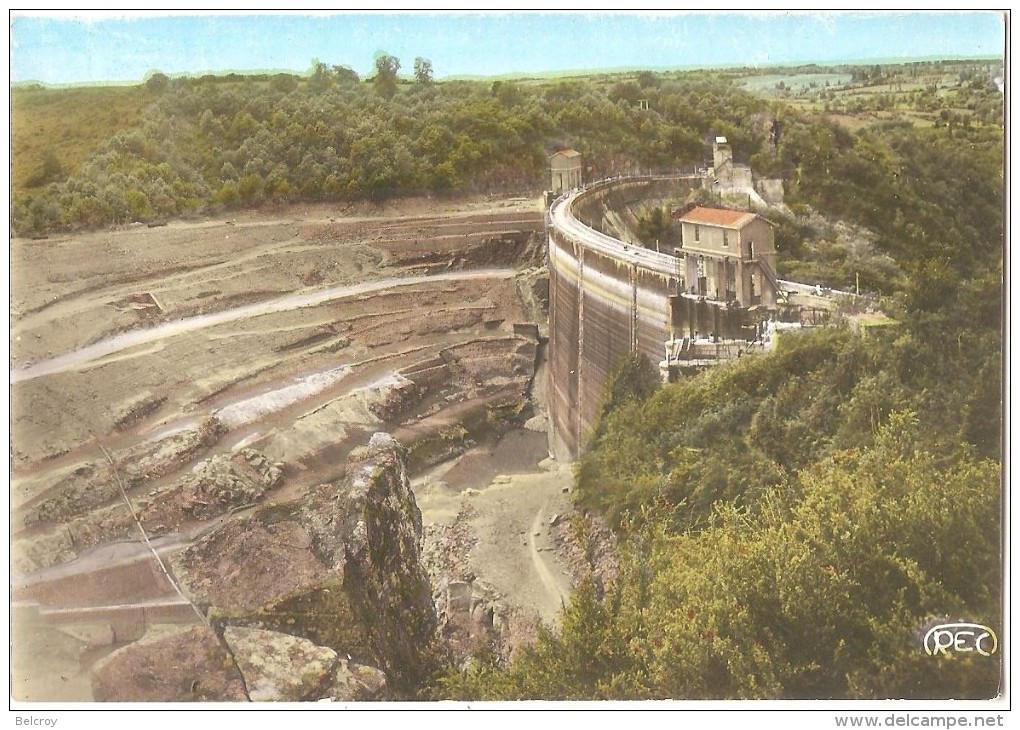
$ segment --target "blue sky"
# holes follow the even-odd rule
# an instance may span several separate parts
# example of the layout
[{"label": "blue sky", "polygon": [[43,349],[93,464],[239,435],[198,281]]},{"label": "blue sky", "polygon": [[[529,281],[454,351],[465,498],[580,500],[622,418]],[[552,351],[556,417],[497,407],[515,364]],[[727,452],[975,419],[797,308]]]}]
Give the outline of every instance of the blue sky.
[{"label": "blue sky", "polygon": [[660,68],[723,65],[765,65],[786,63],[930,57],[1003,56],[1005,46],[1004,19],[996,12],[856,13],[818,12],[704,13],[657,12],[653,13],[536,13],[519,11],[469,14],[448,12],[398,13],[174,15],[52,12],[45,14],[15,11],[11,24],[11,80],[52,83],[139,82],[155,68],[171,74],[256,70],[308,71],[314,57],[332,65],[349,66],[363,76],[370,76],[375,55],[383,51],[401,58],[403,73],[410,74],[417,55],[431,60],[437,77],[633,67]]}]

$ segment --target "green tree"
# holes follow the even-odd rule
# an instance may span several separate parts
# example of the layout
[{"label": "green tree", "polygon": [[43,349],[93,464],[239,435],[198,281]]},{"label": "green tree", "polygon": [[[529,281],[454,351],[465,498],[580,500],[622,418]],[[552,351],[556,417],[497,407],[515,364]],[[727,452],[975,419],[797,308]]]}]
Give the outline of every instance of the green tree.
[{"label": "green tree", "polygon": [[297,89],[299,85],[297,77],[291,74],[281,73],[273,76],[271,80],[271,87],[276,91],[284,93],[289,93]]},{"label": "green tree", "polygon": [[356,72],[347,66],[341,66],[333,65],[332,70],[333,76],[339,85],[346,86],[356,85],[360,82],[360,78]]},{"label": "green tree", "polygon": [[388,54],[382,53],[377,56],[375,60],[375,65],[376,73],[373,79],[373,85],[377,93],[387,99],[392,98],[395,94],[397,90],[397,83],[398,79],[397,75],[401,65],[399,59]]},{"label": "green tree", "polygon": [[674,242],[675,232],[668,208],[663,206],[654,206],[643,210],[638,216],[638,232],[645,247],[653,248]]},{"label": "green tree", "polygon": [[159,71],[155,71],[148,74],[144,84],[148,90],[159,93],[164,91],[170,86],[170,80],[167,75]]},{"label": "green tree", "polygon": [[334,79],[327,64],[313,58],[312,69],[308,82],[309,89],[315,92],[321,92],[329,88],[333,85]]},{"label": "green tree", "polygon": [[603,405],[603,414],[608,414],[628,402],[641,402],[651,395],[661,383],[661,376],[646,356],[640,352],[633,352],[620,359],[610,376]]},{"label": "green tree", "polygon": [[49,148],[42,153],[41,167],[38,172],[32,175],[26,182],[26,187],[41,187],[51,182],[58,180],[64,176],[64,167],[60,160],[53,149]]},{"label": "green tree", "polygon": [[637,76],[637,84],[642,89],[649,89],[657,87],[661,84],[661,79],[654,73],[646,71],[642,71]]},{"label": "green tree", "polygon": [[144,191],[137,189],[130,189],[125,192],[125,199],[130,212],[131,217],[136,220],[144,220],[150,218],[153,214],[153,210]]},{"label": "green tree", "polygon": [[[41,232],[46,230],[59,220],[61,212],[59,204],[51,197],[44,193],[33,198],[28,206],[28,219],[24,229],[33,232]],[[22,226],[18,225],[19,233]]]},{"label": "green tree", "polygon": [[434,83],[433,72],[433,67],[431,61],[421,57],[417,57],[414,62],[414,73],[416,84],[423,86],[428,86]]}]

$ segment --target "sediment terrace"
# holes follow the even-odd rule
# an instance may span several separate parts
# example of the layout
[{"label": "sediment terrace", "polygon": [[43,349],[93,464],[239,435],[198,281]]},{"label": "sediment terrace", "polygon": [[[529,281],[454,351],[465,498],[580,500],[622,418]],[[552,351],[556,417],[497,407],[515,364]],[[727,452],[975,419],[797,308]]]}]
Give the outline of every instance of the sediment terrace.
[{"label": "sediment terrace", "polygon": [[[189,612],[141,545],[129,502],[164,559],[256,503],[292,500],[343,472],[346,455],[379,430],[391,431],[407,446],[411,473],[427,473],[432,467],[489,442],[534,416],[532,383],[544,357],[544,278],[533,269],[544,264],[544,224],[538,199],[456,204],[402,202],[399,207],[346,210],[301,207],[269,219],[264,214],[70,235],[12,243],[11,344],[12,449],[12,582],[19,615],[44,627],[97,617],[106,623],[100,633],[119,644],[147,631],[145,616],[188,622]],[[420,485],[431,501],[458,497],[437,482]],[[28,629],[16,637],[16,659],[38,644]],[[548,453],[543,440],[528,447],[529,469]],[[529,521],[549,497],[526,509]],[[31,691],[52,698],[53,687]]]}]

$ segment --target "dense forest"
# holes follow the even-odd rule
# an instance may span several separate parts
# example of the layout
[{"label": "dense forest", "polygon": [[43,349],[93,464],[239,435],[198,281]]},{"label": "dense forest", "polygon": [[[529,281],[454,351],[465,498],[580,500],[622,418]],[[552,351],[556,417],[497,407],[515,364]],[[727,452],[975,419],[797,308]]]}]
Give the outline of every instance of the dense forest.
[{"label": "dense forest", "polygon": [[71,91],[35,88],[13,90],[16,153],[12,228],[22,236],[288,202],[376,200],[399,195],[535,194],[545,186],[548,153],[568,145],[584,153],[586,177],[706,165],[714,135],[728,137],[736,159],[785,182],[788,209],[767,214],[775,224],[782,275],[841,287],[856,279],[898,324],[866,335],[841,326],[781,338],[773,351],[660,387],[656,370],[639,359],[623,362],[606,399],[604,416],[577,468],[578,534],[586,534],[585,519],[606,520],[618,535],[621,567],[615,578],[594,574],[579,587],[559,623],[510,661],[494,646],[482,645],[468,668],[452,668],[423,691],[432,698],[479,699],[993,697],[999,690],[999,658],[923,655],[916,636],[937,619],[965,619],[1001,629],[1001,478],[1004,150],[1001,95],[980,63],[808,70],[840,83],[799,88],[780,79],[761,94],[745,83],[754,71],[623,74],[548,80],[436,81],[427,59],[416,60],[413,78],[401,78],[397,59],[381,57],[375,77],[363,81],[349,69],[317,63],[307,76],[152,77],[144,86],[117,92],[106,138],[67,153],[32,143],[30,122]]},{"label": "dense forest", "polygon": [[[982,110],[969,110],[959,91],[975,83],[968,67],[926,70],[940,79],[950,70],[968,85],[946,88],[926,120],[930,130],[871,127],[860,137],[809,109],[746,91],[736,72],[611,75],[553,80],[435,82],[429,61],[417,58],[413,80],[398,77],[399,59],[382,55],[374,77],[363,81],[350,69],[316,62],[310,75],[169,77],[156,73],[142,87],[99,89],[13,88],[12,93],[15,156],[13,222],[16,233],[31,235],[54,229],[159,220],[225,208],[297,201],[346,201],[422,193],[535,192],[544,187],[548,153],[569,145],[585,154],[587,179],[642,170],[673,170],[707,163],[713,135],[727,136],[737,159],[750,162],[760,173],[785,177],[791,201],[811,204],[826,214],[858,217],[891,240],[915,242],[917,230],[907,227],[913,216],[944,212],[950,189],[918,191],[912,185],[940,155],[955,152],[953,166],[972,181],[960,191],[987,207],[990,182],[976,174],[1001,148],[1001,116],[989,122]],[[913,206],[889,222],[883,216],[889,197],[901,196],[898,207]],[[844,194],[850,181],[870,197],[854,201]],[[942,111],[967,120],[967,126],[942,124]],[[940,140],[949,150],[928,150]],[[932,159],[913,159],[917,151]],[[919,193],[942,193],[933,199]]]},{"label": "dense forest", "polygon": [[[397,84],[391,70],[364,83],[351,70],[319,63],[310,77],[213,77],[172,80],[155,75],[146,85],[152,101],[137,124],[117,132],[76,170],[68,172],[52,148],[16,198],[13,214],[16,231],[29,234],[55,228],[156,220],[203,210],[295,201],[345,201],[429,192],[433,194],[540,191],[546,178],[547,154],[560,146],[575,146],[586,154],[590,177],[652,167],[666,169],[703,162],[705,137],[714,131],[738,137],[741,150],[761,144],[736,130],[741,120],[767,109],[762,101],[701,79],[666,84],[651,76],[643,83],[589,84],[585,79],[536,84],[507,82],[434,82],[424,68],[411,83]],[[16,89],[14,108],[40,106],[59,90]],[[638,96],[653,96],[656,110],[641,109]]]},{"label": "dense forest", "polygon": [[1000,663],[994,658],[958,654],[934,660],[919,649],[925,628],[941,620],[966,620],[1001,628],[1002,545],[1000,292],[994,287],[959,281],[956,289],[932,289],[930,280],[919,278],[887,304],[901,324],[862,336],[843,325],[783,336],[767,356],[745,358],[661,387],[656,370],[640,356],[622,363],[607,393],[604,415],[577,469],[578,535],[591,534],[592,515],[609,522],[620,541],[620,574],[608,580],[594,571],[575,593],[556,632],[546,631],[510,663],[493,647],[481,646],[471,667],[451,671],[437,681],[437,696],[462,699],[833,698],[992,698],[1000,692]]}]

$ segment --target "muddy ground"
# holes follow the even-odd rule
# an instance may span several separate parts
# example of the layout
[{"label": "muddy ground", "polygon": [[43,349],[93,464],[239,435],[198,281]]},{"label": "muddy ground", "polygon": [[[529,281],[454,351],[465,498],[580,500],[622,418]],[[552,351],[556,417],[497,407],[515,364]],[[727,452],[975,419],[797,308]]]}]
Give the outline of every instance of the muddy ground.
[{"label": "muddy ground", "polygon": [[[570,568],[562,549],[562,516],[569,511],[570,467],[549,460],[541,388],[545,350],[541,266],[544,259],[543,212],[538,199],[458,202],[410,201],[379,207],[300,207],[149,228],[140,225],[33,241],[15,240],[11,246],[11,567],[15,602],[32,608],[14,629],[14,698],[89,700],[88,667],[97,657],[133,638],[130,630],[101,620],[110,606],[158,605],[172,612],[179,599],[140,539],[137,518],[162,556],[258,501],[292,499],[340,473],[347,453],[379,429],[394,433],[409,449],[411,474],[429,540],[439,540],[456,519],[469,535],[447,558],[447,568],[494,587],[506,601],[550,622],[570,589]],[[74,617],[84,606],[102,609],[76,621]]]}]

